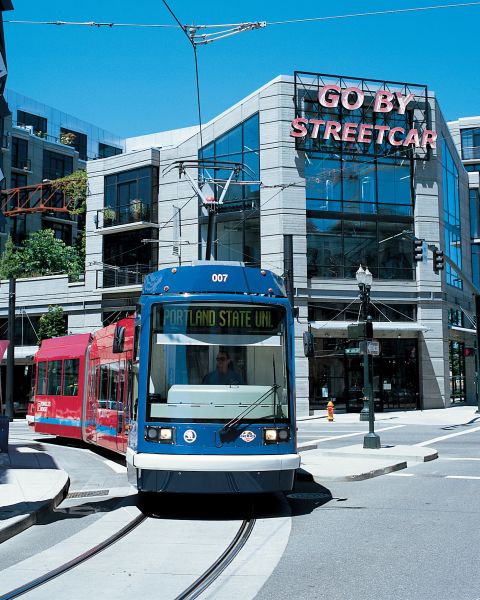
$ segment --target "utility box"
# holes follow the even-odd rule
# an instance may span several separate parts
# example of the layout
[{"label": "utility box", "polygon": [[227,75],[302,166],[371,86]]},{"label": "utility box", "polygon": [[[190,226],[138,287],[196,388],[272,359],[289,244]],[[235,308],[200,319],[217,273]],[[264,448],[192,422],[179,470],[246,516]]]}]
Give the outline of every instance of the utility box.
[{"label": "utility box", "polygon": [[8,447],[9,425],[9,417],[0,415],[0,452],[8,452]]}]

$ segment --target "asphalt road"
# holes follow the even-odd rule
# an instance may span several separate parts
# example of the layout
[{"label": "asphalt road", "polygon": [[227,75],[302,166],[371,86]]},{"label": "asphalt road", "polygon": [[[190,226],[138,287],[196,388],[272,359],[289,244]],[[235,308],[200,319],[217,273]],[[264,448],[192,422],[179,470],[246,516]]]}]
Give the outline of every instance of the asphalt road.
[{"label": "asphalt road", "polygon": [[[357,482],[331,482],[323,486],[307,481],[299,481],[293,493],[286,496],[292,513],[290,537],[280,560],[256,597],[260,600],[268,599],[393,600],[480,600],[480,502],[480,419],[474,418],[459,425],[407,424],[384,415],[375,425],[383,444],[429,444],[439,451],[439,459],[384,476]],[[63,540],[95,521],[103,511],[111,510],[113,499],[102,498],[69,500],[46,522],[31,528],[0,546],[0,564],[5,568]],[[68,447],[51,444],[48,449],[60,467],[68,470],[72,479],[71,491],[98,489],[117,490],[126,485],[121,459],[111,455],[95,453],[80,446]],[[361,443],[368,423],[328,423],[323,419],[299,422],[299,443],[317,439],[320,447],[329,448]],[[24,424],[12,423],[12,437],[28,438]],[[273,536],[262,543],[268,556],[276,540]],[[240,585],[237,593],[230,593],[230,599],[243,597]]]},{"label": "asphalt road", "polygon": [[[308,482],[300,482],[290,500],[293,516],[292,530],[286,551],[274,572],[257,597],[259,600],[276,598],[347,600],[480,600],[480,594],[480,455],[480,420],[474,419],[461,425],[409,425],[396,426],[394,421],[376,423],[382,444],[416,444],[437,440],[428,444],[438,449],[439,459],[380,477],[358,482],[332,482],[324,487]],[[360,442],[368,424],[327,423],[320,421],[307,421],[299,424],[300,441],[322,438],[319,447],[336,447]]]}]

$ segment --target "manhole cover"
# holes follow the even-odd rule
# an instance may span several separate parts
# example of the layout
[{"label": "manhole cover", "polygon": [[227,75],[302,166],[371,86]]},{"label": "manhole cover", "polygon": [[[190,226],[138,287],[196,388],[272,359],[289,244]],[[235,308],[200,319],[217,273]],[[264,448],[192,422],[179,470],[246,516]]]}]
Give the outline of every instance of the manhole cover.
[{"label": "manhole cover", "polygon": [[286,495],[287,498],[295,500],[331,500],[331,496],[328,494],[316,492],[310,492],[312,493],[304,492],[297,493],[291,493]]},{"label": "manhole cover", "polygon": [[82,491],[72,492],[68,493],[67,498],[67,499],[76,498],[90,497],[101,496],[105,496],[109,494],[109,490],[93,490],[89,491]]}]

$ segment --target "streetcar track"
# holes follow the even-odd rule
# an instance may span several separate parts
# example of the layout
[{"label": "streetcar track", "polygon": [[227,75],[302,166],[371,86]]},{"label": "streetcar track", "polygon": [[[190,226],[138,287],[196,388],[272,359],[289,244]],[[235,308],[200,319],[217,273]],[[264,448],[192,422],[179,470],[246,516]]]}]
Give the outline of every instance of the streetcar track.
[{"label": "streetcar track", "polygon": [[177,600],[192,600],[196,598],[212,584],[229,565],[235,558],[241,550],[247,541],[255,525],[256,518],[250,518],[243,521],[235,537],[227,548],[217,560],[196,580],[183,592],[174,599]]},{"label": "streetcar track", "polygon": [[[105,540],[74,558],[38,577],[0,596],[0,600],[12,600],[36,589],[71,570],[107,549],[130,533],[150,517],[142,513],[136,517],[119,530]],[[223,553],[189,586],[179,595],[174,600],[192,600],[197,597],[210,586],[233,561],[248,540],[256,522],[255,518],[251,517],[243,520],[235,536]]]},{"label": "streetcar track", "polygon": [[60,566],[8,592],[0,597],[0,600],[11,600],[37,588],[72,569],[100,553],[127,535],[148,518],[145,514],[140,514],[117,532],[112,535],[107,539]]}]

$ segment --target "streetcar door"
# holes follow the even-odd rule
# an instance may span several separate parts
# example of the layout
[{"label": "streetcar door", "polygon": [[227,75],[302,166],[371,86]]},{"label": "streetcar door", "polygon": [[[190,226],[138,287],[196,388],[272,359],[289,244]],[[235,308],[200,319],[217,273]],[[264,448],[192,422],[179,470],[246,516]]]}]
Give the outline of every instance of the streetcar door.
[{"label": "streetcar door", "polygon": [[126,453],[127,440],[128,436],[126,428],[126,415],[127,393],[127,378],[128,376],[125,359],[121,359],[119,362],[118,385],[117,394],[117,431],[116,440],[117,450],[123,453]]},{"label": "streetcar door", "polygon": [[99,367],[99,359],[92,359],[91,364],[91,368],[89,376],[87,394],[86,419],[86,442],[96,443],[97,439],[96,418],[97,420],[98,389]]}]

